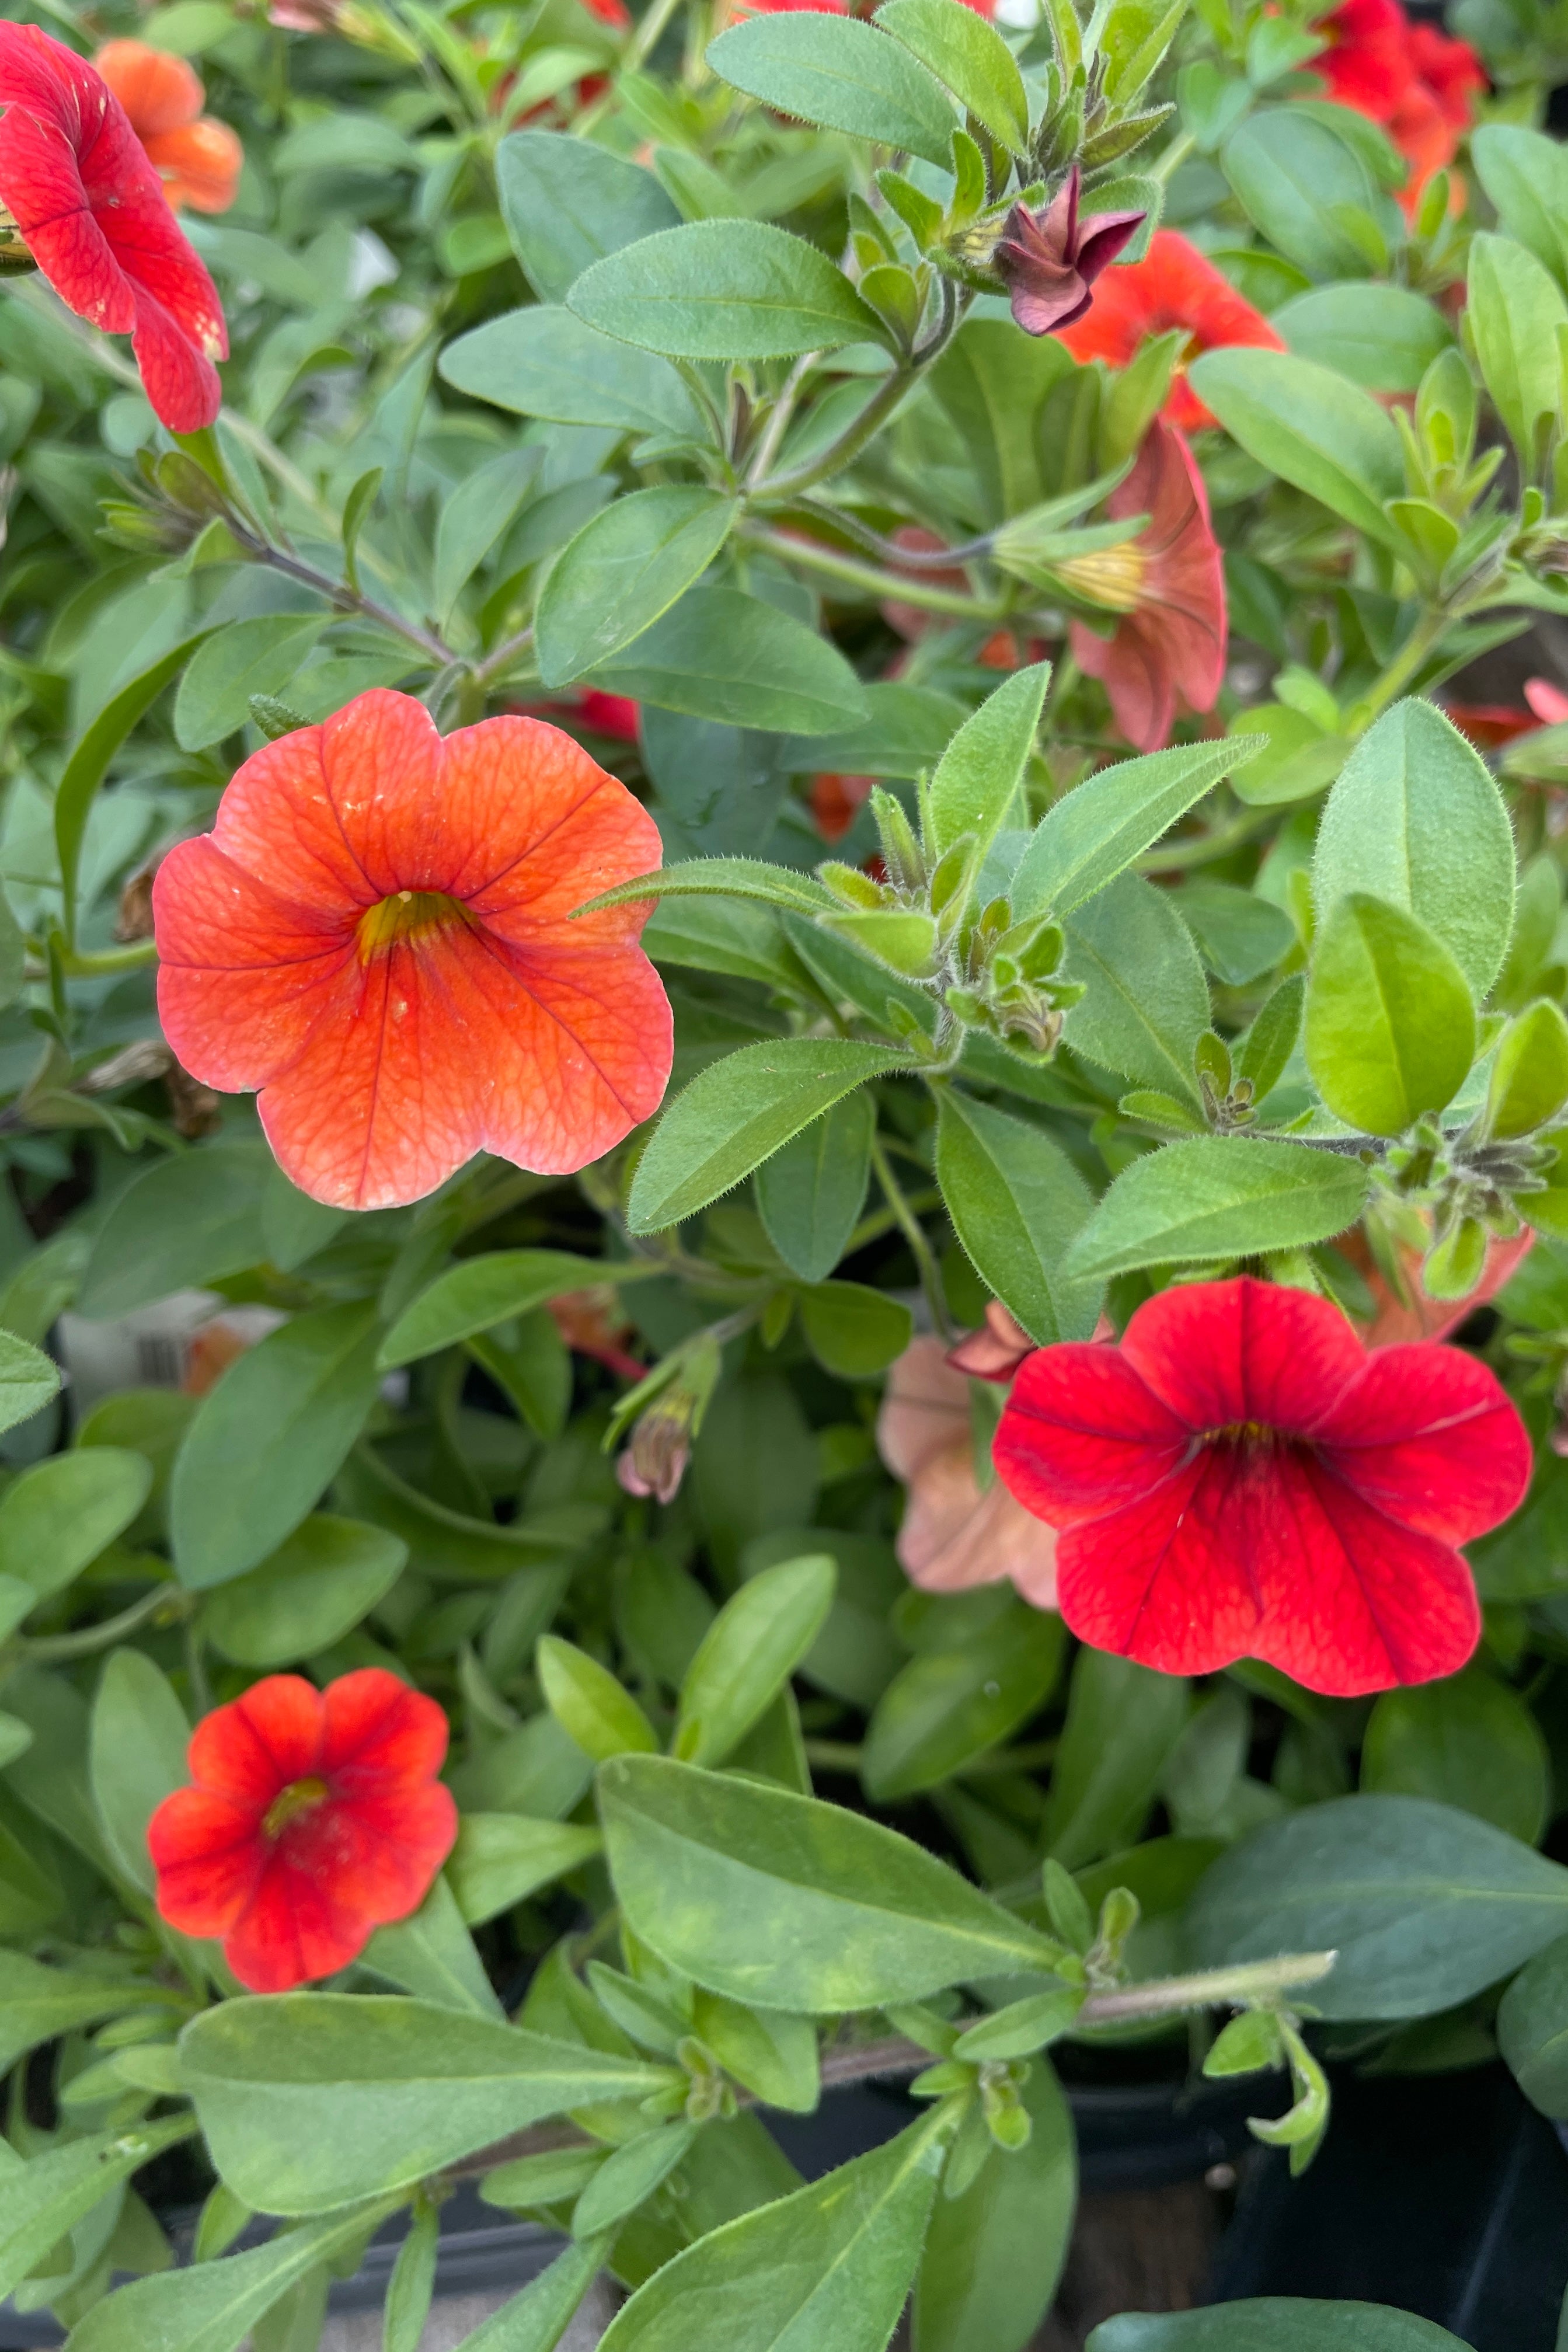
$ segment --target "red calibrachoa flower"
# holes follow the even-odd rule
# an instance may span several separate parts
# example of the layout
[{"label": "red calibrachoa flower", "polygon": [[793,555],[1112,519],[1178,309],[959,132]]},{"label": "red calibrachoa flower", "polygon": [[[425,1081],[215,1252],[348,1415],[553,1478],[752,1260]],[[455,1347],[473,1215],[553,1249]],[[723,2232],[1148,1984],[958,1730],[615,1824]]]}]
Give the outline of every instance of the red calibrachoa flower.
[{"label": "red calibrachoa flower", "polygon": [[1008,291],[1014,320],[1026,332],[1037,336],[1066,328],[1085,316],[1093,305],[1095,283],[1127,245],[1147,216],[1143,210],[1079,215],[1080,173],[1076,163],[1047,208],[1036,214],[1017,204],[1009,212],[992,259]]},{"label": "red calibrachoa flower", "polygon": [[194,1785],[172,1793],[155,1809],[148,1831],[160,1916],[190,1937],[222,1938],[227,1965],[252,1992],[279,1992],[338,1970],[358,1957],[376,1927],[407,1917],[422,1902],[455,1841],[458,1817],[452,1795],[437,1779],[446,1755],[449,1729],[442,1708],[385,1670],[369,1667],[342,1676],[321,1691],[298,1675],[269,1675],[199,1723],[187,1751]]},{"label": "red calibrachoa flower", "polygon": [[1079,620],[1071,624],[1070,647],[1080,668],[1105,684],[1117,728],[1139,751],[1153,751],[1168,740],[1178,708],[1198,713],[1212,709],[1223,681],[1228,627],[1222,556],[1212,530],[1203,478],[1181,434],[1158,418],[1152,425],[1131,472],[1106,502],[1111,520],[1148,513],[1148,526],[1131,541],[1059,564],[1060,577],[1100,604],[1123,614],[1108,641]]},{"label": "red calibrachoa flower", "polygon": [[1330,46],[1310,62],[1311,70],[1324,77],[1331,99],[1381,123],[1412,170],[1400,202],[1413,215],[1427,179],[1452,162],[1463,136],[1474,120],[1476,96],[1488,86],[1486,73],[1474,48],[1430,26],[1412,24],[1396,0],[1347,0],[1316,27]]},{"label": "red calibrachoa flower", "polygon": [[1079,363],[1101,358],[1116,368],[1129,364],[1147,340],[1179,329],[1188,337],[1163,413],[1167,422],[1189,432],[1215,421],[1190,388],[1186,370],[1191,360],[1214,348],[1241,345],[1284,350],[1283,339],[1205,257],[1176,231],[1157,229],[1143,259],[1111,271],[1098,284],[1091,310],[1060,332],[1060,341]]},{"label": "red calibrachoa flower", "polygon": [[1119,1347],[1067,1343],[1038,1351],[1020,1369],[994,1444],[997,1469],[1013,1495],[1058,1530],[1058,1602],[1067,1623],[1088,1643],[1173,1675],[1206,1674],[1247,1655],[1266,1660],[1316,1691],[1344,1697],[1453,1674],[1473,1652],[1481,1626],[1472,1577],[1456,1545],[1484,1534],[1518,1507],[1531,1480],[1531,1445],[1519,1415],[1489,1369],[1460,1349],[1430,1342],[1366,1350],[1340,1310],[1322,1297],[1245,1278],[1169,1288],[1136,1310]]},{"label": "red calibrachoa flower", "polygon": [[176,225],[161,179],[119,101],[93,66],[34,26],[0,21],[0,199],[39,268],[70,309],[107,333],[130,333],[150,403],[171,432],[193,432],[213,422],[222,403],[215,361],[227,356],[226,327],[210,275]]},{"label": "red calibrachoa flower", "polygon": [[315,1199],[356,1208],[403,1204],[430,1192],[481,1148],[542,1173],[573,1171],[601,1155],[658,1107],[672,1063],[671,1010],[654,968],[637,946],[647,903],[570,919],[584,900],[658,866],[658,832],[634,797],[565,732],[532,719],[502,716],[440,738],[427,711],[412,697],[380,689],[363,695],[324,723],[284,737],[246,760],[224,793],[213,833],[178,845],[161,865],[153,890],[163,1029],[180,1063],[205,1084],[227,1091],[258,1089],[261,1122],[286,1173]]},{"label": "red calibrachoa flower", "polygon": [[214,215],[230,208],[236,198],[244,159],[240,140],[229,126],[202,113],[205,93],[200,79],[187,61],[132,38],[106,43],[93,61],[121,105],[160,177],[168,204]]}]

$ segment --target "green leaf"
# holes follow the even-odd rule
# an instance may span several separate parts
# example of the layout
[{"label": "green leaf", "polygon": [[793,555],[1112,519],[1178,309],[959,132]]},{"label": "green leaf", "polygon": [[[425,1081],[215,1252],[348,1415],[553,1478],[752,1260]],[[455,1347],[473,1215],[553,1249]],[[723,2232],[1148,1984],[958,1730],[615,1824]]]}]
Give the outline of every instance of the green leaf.
[{"label": "green leaf", "polygon": [[1544,2114],[1557,2118],[1568,2114],[1568,1935],[1550,1943],[1529,1962],[1505,1991],[1497,2014],[1497,2034],[1501,2053],[1528,2098]]},{"label": "green leaf", "polygon": [[1020,2095],[1033,2128],[1021,2150],[992,2149],[975,2179],[958,2197],[942,2196],[933,2207],[912,2303],[912,2352],[1022,2352],[1034,2337],[1052,2303],[1066,2259],[1077,2203],[1077,2139],[1067,2102],[1050,2064],[1037,2061]]},{"label": "green leaf", "polygon": [[1079,1279],[1102,1278],[1150,1265],[1202,1263],[1306,1246],[1338,1234],[1355,1222],[1366,1197],[1367,1172],[1355,1159],[1296,1144],[1207,1137],[1180,1140],[1133,1160],[1116,1180],[1067,1255],[1066,1270]]},{"label": "green leaf", "polygon": [[586,524],[555,562],[541,598],[536,617],[536,646],[542,678],[552,688],[578,678],[635,641],[701,577],[730,535],[737,508],[722,492],[697,487],[665,485],[626,494]]},{"label": "green leaf", "polygon": [[0,1574],[28,1585],[39,1599],[65,1588],[132,1524],[143,1506],[153,1483],[152,1466],[142,1454],[123,1448],[98,1445],[49,1457],[15,1477],[0,1496]]},{"label": "green leaf", "polygon": [[539,1641],[536,1656],[538,1677],[545,1700],[558,1722],[585,1755],[599,1761],[628,1751],[653,1752],[658,1742],[643,1709],[610,1672],[582,1649],[560,1637],[546,1635]]},{"label": "green leaf", "polygon": [[[192,2136],[194,2126],[188,2116],[178,2116],[66,2142],[20,2165],[7,2165],[0,2177],[5,2188],[0,2200],[0,2296],[7,2296],[97,2205],[155,2157]],[[0,1967],[34,1966],[5,1957]],[[72,2022],[90,2022],[85,2013]],[[66,2030],[64,2021],[49,2032]],[[5,1999],[0,1977],[0,2001]]]},{"label": "green leaf", "polygon": [[633,1233],[659,1232],[695,1213],[742,1180],[755,1167],[859,1085],[907,1064],[907,1057],[885,1047],[852,1040],[796,1038],[760,1043],[725,1056],[700,1074],[665,1109],[637,1167],[628,1206],[628,1223]]},{"label": "green leaf", "polygon": [[204,1635],[223,1656],[240,1665],[271,1669],[310,1657],[345,1637],[385,1595],[407,1564],[408,1548],[396,1536],[378,1527],[338,1516],[314,1512],[260,1565],[215,1590],[202,1609],[201,1625]]},{"label": "green leaf", "polygon": [[361,1965],[416,1999],[463,2013],[500,2020],[505,2013],[486,1973],[484,1965],[462,1916],[446,1870],[437,1874],[419,1908],[405,1919],[377,1929],[360,1956]]},{"label": "green leaf", "polygon": [[1041,1129],[949,1087],[939,1096],[936,1174],[959,1241],[983,1279],[1038,1345],[1064,1339],[1088,1339],[1099,1317],[1100,1286],[1064,1281],[1059,1269],[1068,1247],[1092,1212],[1092,1196],[1070,1160]]},{"label": "green leaf", "polygon": [[1568,306],[1555,278],[1531,251],[1505,238],[1481,233],[1474,237],[1469,247],[1467,314],[1482,377],[1529,478],[1539,471],[1545,453],[1543,440],[1557,418],[1561,394],[1558,330],[1568,324]]},{"label": "green leaf", "polygon": [[606,2250],[602,2243],[568,2244],[546,2269],[462,2342],[458,2352],[553,2352],[598,2273]]},{"label": "green leaf", "polygon": [[595,264],[572,286],[570,309],[599,331],[669,357],[725,362],[785,357],[859,341],[887,342],[889,330],[833,263],[815,247],[766,222],[726,220],[692,223],[661,232]]},{"label": "green leaf", "polygon": [[637,877],[585,902],[579,914],[646,898],[734,896],[813,916],[836,909],[841,903],[814,877],[793,868],[772,866],[749,857],[712,856],[662,868],[647,877]]},{"label": "green leaf", "polygon": [[205,628],[180,641],[118,690],[93,719],[66,761],[54,794],[54,824],[64,897],[65,926],[68,937],[74,939],[81,850],[91,809],[110,761],[128,736],[210,633]]},{"label": "green leaf", "polygon": [[1085,994],[1066,1015],[1065,1042],[1105,1067],[1196,1107],[1199,1101],[1193,1065],[1193,1048],[1210,1024],[1209,992],[1196,951],[1172,898],[1135,874],[1122,874],[1066,922],[1066,977],[1084,985]]},{"label": "green leaf", "polygon": [[682,1684],[671,1752],[688,1763],[717,1767],[726,1759],[764,1714],[812,1646],[827,1616],[835,1594],[835,1561],[824,1555],[808,1555],[765,1569],[742,1585],[714,1619],[691,1661]]},{"label": "green leaf", "polygon": [[1191,1705],[1186,1682],[1084,1647],[1074,1664],[1068,1714],[1055,1765],[1044,1827],[1047,1853],[1069,1871],[1135,1843],[1142,1830],[1167,1761],[1187,1723]]},{"label": "green leaf", "polygon": [[321,2220],[302,2229],[279,2232],[264,2246],[135,2281],[94,2305],[71,2331],[76,2352],[234,2352],[250,2335],[253,2326],[294,2284],[319,2266],[362,2246],[378,2221],[395,2208],[389,2201]]},{"label": "green leaf", "polygon": [[216,2169],[233,2191],[256,2209],[291,2215],[313,2212],[407,2187],[467,2153],[545,2117],[584,2105],[647,2095],[667,2086],[668,2072],[417,2000],[325,1992],[231,2000],[196,2018],[180,2038],[182,2067]]},{"label": "green leaf", "polygon": [[788,14],[756,16],[731,26],[708,47],[706,62],[720,78],[783,114],[920,155],[941,168],[950,167],[954,115],[952,106],[921,67],[892,40],[853,19]]},{"label": "green leaf", "polygon": [[1352,144],[1319,114],[1287,106],[1259,109],[1243,120],[1226,142],[1219,159],[1232,189],[1250,220],[1279,252],[1311,277],[1329,279],[1364,277],[1368,268],[1367,251],[1345,225],[1345,215],[1360,213],[1386,221],[1387,205]]},{"label": "green leaf", "polygon": [[253,695],[282,696],[300,669],[303,657],[334,617],[329,611],[313,614],[269,614],[231,622],[207,635],[191,659],[174,699],[174,725],[177,742],[187,751],[201,751],[219,742],[246,725]]},{"label": "green leaf", "polygon": [[763,2012],[698,1988],[693,2005],[693,2031],[726,2071],[766,2105],[801,2113],[814,2112],[819,2103],[820,2079],[816,2021],[774,2011]]},{"label": "green leaf", "polygon": [[[885,0],[874,20],[952,91],[963,109],[1016,157],[1029,154],[1029,105],[1022,77],[1010,47],[990,22],[970,11],[956,16],[950,0]],[[950,152],[935,160],[950,163]]]},{"label": "green leaf", "polygon": [[76,1311],[92,1319],[121,1317],[183,1288],[202,1288],[258,1265],[268,1255],[261,1228],[261,1205],[271,1163],[266,1150],[247,1145],[215,1145],[160,1159],[140,1172],[116,1195],[95,1237],[76,1303]]},{"label": "green leaf", "polygon": [[573,2234],[581,2241],[621,2221],[653,2195],[691,2147],[698,2127],[687,2121],[662,2125],[614,2149],[579,2196],[573,2216]]},{"label": "green leaf", "polygon": [[[975,871],[998,830],[1005,824],[1021,792],[1050,675],[1050,664],[1041,662],[1013,673],[963,724],[944,750],[929,785],[930,850],[938,857],[967,835],[973,836]],[[889,0],[892,6],[921,7],[927,0]],[[950,13],[952,0],[930,0],[930,4]],[[983,31],[991,32],[979,18],[971,18]]]},{"label": "green leaf", "polygon": [[[507,451],[475,468],[444,501],[437,519],[430,596],[435,615],[445,624],[465,585],[536,489],[544,453],[535,446]],[[626,347],[605,345],[624,359]],[[442,357],[442,372],[450,354],[453,345]]]},{"label": "green leaf", "polygon": [[1458,964],[1479,1002],[1484,998],[1502,966],[1512,928],[1515,895],[1515,854],[1510,821],[1495,781],[1484,762],[1445,715],[1427,701],[1407,698],[1383,715],[1353,750],[1324,804],[1311,877],[1318,924],[1324,925],[1345,895],[1359,890],[1405,910],[1436,934]]},{"label": "green leaf", "polygon": [[912,780],[936,764],[965,715],[963,706],[942,692],[891,681],[870,681],[864,689],[868,717],[853,727],[829,736],[784,741],[777,749],[777,764],[783,772],[816,773],[822,770]]},{"label": "green leaf", "polygon": [[990,524],[1025,512],[1044,501],[1048,492],[1041,466],[1041,412],[1050,388],[1073,373],[1074,363],[1063,346],[1052,337],[1035,339],[1021,335],[1010,320],[967,320],[931,366],[931,387],[960,436],[978,479],[984,520]]},{"label": "green leaf", "polygon": [[809,2185],[711,2231],[663,2266],[636,2292],[602,2338],[601,2352],[686,2352],[713,2334],[715,2315],[721,2314],[725,2352],[793,2352],[794,2347],[833,2347],[833,2352],[884,2352],[914,2276],[941,2168],[943,2124],[927,2116],[889,2142]]},{"label": "green leaf", "polygon": [[588,266],[627,245],[679,223],[679,214],[654,173],[594,142],[562,132],[520,131],[503,139],[496,152],[496,175],[501,212],[514,251],[542,303],[557,303]]},{"label": "green leaf", "polygon": [[876,1120],[870,1096],[859,1091],[847,1095],[763,1163],[754,1177],[758,1210],[770,1240],[791,1270],[806,1282],[822,1282],[834,1271],[858,1221],[866,1196]]},{"label": "green leaf", "polygon": [[[16,2060],[39,2044],[100,2022],[146,2000],[145,1990],[122,1979],[48,1966],[16,1952],[0,1951],[0,2071],[8,2072]],[[0,2201],[0,2250],[5,2247],[5,2230],[10,2220],[9,2190]],[[9,2292],[9,2280],[0,2293]]]},{"label": "green leaf", "polygon": [[923,1998],[945,1986],[1000,1973],[1052,1969],[1059,1951],[925,1851],[876,1822],[816,1801],[649,1756],[617,1759],[599,1770],[599,1801],[612,1878],[630,1926],[649,1948],[695,1982],[741,2001],[810,2014],[858,2010]]},{"label": "green leaf", "polygon": [[380,1370],[393,1369],[456,1344],[499,1323],[520,1318],[553,1298],[603,1281],[634,1280],[655,1269],[634,1261],[600,1261],[552,1249],[496,1251],[463,1260],[443,1272],[405,1307],[388,1330],[376,1359]]},{"label": "green leaf", "polygon": [[1185,884],[1178,893],[1178,907],[1210,971],[1233,986],[1245,986],[1272,971],[1297,942],[1296,928],[1286,910],[1254,892],[1223,882],[1202,879]]},{"label": "green leaf", "polygon": [[374,1308],[356,1303],[314,1309],[279,1328],[231,1364],[199,1406],[175,1461],[169,1496],[175,1568],[183,1584],[195,1590],[226,1582],[266,1559],[315,1506],[360,1433],[377,1394]]},{"label": "green leaf", "polygon": [[418,1575],[439,1583],[475,1584],[506,1580],[530,1567],[552,1573],[605,1526],[605,1512],[590,1502],[554,1505],[502,1526],[459,1513],[424,1496],[397,1477],[368,1445],[356,1449],[333,1482],[335,1499],[355,1516],[389,1529],[407,1545],[410,1567]]},{"label": "green leaf", "polygon": [[790,614],[731,587],[697,586],[689,591],[629,649],[595,670],[594,683],[639,701],[724,724],[808,735],[829,733],[862,718],[866,698],[853,669],[836,647]]},{"label": "green leaf", "polygon": [[[601,426],[641,435],[689,438],[703,434],[703,419],[689,391],[669,362],[596,331],[563,306],[543,304],[503,314],[456,339],[442,352],[438,373],[456,390],[510,412],[565,424]],[[520,468],[530,457],[537,469],[538,455],[524,448],[479,470],[487,478],[504,463]],[[443,510],[441,529],[447,528],[447,516],[479,477],[469,477]],[[490,545],[504,523],[498,523]]]},{"label": "green leaf", "polygon": [[154,1893],[155,1876],[147,1843],[148,1823],[160,1802],[191,1779],[186,1754],[191,1730],[183,1706],[161,1668],[142,1652],[128,1647],[113,1652],[105,1662],[92,1709],[89,1761],[93,1800],[107,1852],[126,1881],[147,1896]]},{"label": "green leaf", "polygon": [[1066,1635],[1059,1617],[1014,1601],[973,1636],[916,1655],[895,1676],[877,1703],[866,1731],[861,1756],[861,1779],[873,1803],[889,1803],[937,1786],[989,1750],[999,1747],[1047,1703],[1060,1670]]},{"label": "green leaf", "polygon": [[1488,123],[1472,133],[1469,152],[1476,173],[1505,233],[1535,256],[1560,282],[1568,279],[1568,157],[1556,141],[1543,132],[1513,123]]},{"label": "green leaf", "polygon": [[36,1348],[8,1330],[0,1329],[0,1431],[28,1420],[48,1403],[59,1390],[60,1379],[57,1366]]},{"label": "green leaf", "polygon": [[1078,908],[1115,879],[1234,768],[1245,764],[1263,744],[1235,737],[1224,741],[1180,746],[1103,767],[1057,803],[1036,830],[1014,877],[1010,897],[1016,919],[1049,910],[1059,917]]},{"label": "green leaf", "polygon": [[1208,2309],[1156,2316],[1126,2315],[1105,2321],[1090,2336],[1085,2352],[1465,2352],[1461,2341],[1434,2323],[1399,2309],[1357,2302],[1331,2302],[1291,2297],[1245,2300]]},{"label": "green leaf", "polygon": [[446,1868],[463,1920],[471,1927],[485,1923],[594,1856],[602,1849],[596,1830],[555,1822],[529,1820],[513,1813],[468,1813],[461,1822],[456,1843]]},{"label": "green leaf", "polygon": [[1348,1123],[1375,1135],[1399,1136],[1424,1112],[1440,1110],[1452,1099],[1469,1072],[1476,1044],[1474,1007],[1465,976],[1446,946],[1425,925],[1397,908],[1356,891],[1340,899],[1316,940],[1306,1007],[1306,1054],[1310,1073],[1327,1107]]},{"label": "green leaf", "polygon": [[812,1351],[825,1369],[847,1381],[872,1379],[883,1372],[907,1348],[912,1335],[912,1313],[904,1302],[872,1286],[830,1280],[801,1292],[798,1303],[802,1330]]},{"label": "green leaf", "polygon": [[1193,389],[1248,455],[1374,539],[1397,549],[1400,535],[1384,512],[1384,501],[1404,496],[1405,476],[1399,435],[1375,397],[1324,367],[1288,353],[1255,349],[1229,348],[1206,352],[1189,372]]},{"label": "green leaf", "polygon": [[1271,314],[1270,321],[1293,353],[1330,369],[1374,394],[1415,392],[1429,363],[1454,342],[1451,328],[1439,310],[1426,297],[1399,286],[1363,281],[1317,288],[1285,303]]},{"label": "green leaf", "polygon": [[1227,1965],[1292,1950],[1336,1950],[1335,1969],[1311,1991],[1312,2006],[1328,2018],[1374,2019],[1426,2016],[1452,2007],[1507,1976],[1568,1927],[1568,1872],[1489,1824],[1445,1805],[1403,1795],[1358,1795],[1308,1807],[1255,1832],[1215,1862],[1201,1883],[1188,1914],[1189,1945],[1197,1966]]},{"label": "green leaf", "polygon": [[1546,1823],[1551,1797],[1551,1761],[1546,1743],[1531,1710],[1510,1689],[1479,1667],[1445,1680],[1382,1694],[1373,1709],[1363,1738],[1360,1786],[1364,1791],[1424,1797],[1468,1811],[1530,1844],[1537,1843]]}]

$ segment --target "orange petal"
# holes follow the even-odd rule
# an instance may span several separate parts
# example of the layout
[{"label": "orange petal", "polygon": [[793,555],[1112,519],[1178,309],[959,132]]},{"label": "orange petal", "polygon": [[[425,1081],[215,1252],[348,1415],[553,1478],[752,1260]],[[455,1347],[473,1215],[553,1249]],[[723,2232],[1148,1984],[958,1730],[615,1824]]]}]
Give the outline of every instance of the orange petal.
[{"label": "orange petal", "polygon": [[[301,730],[261,749],[244,762],[224,793],[212,837],[229,856],[300,906],[342,914],[363,909],[401,888],[441,888],[426,871],[438,827],[440,740],[428,712],[413,698],[380,688],[361,697],[319,727]],[[405,871],[396,863],[398,850],[412,854]]]},{"label": "orange petal", "polygon": [[142,142],[194,121],[201,112],[205,94],[200,79],[187,61],[133,38],[109,41],[94,57],[95,67],[121,103]]},{"label": "orange petal", "polygon": [[660,864],[662,852],[658,827],[635,797],[563,730],[532,719],[510,715],[457,731],[444,741],[441,817],[444,844],[454,860],[431,885],[466,902],[491,928],[521,948],[536,943],[548,932],[574,949],[636,940],[651,908],[646,902],[570,921],[574,909],[586,900]]},{"label": "orange petal", "polygon": [[205,118],[143,139],[149,158],[163,180],[165,194],[171,205],[215,215],[228,209],[235,202],[245,157],[239,138],[229,126],[211,118]]}]

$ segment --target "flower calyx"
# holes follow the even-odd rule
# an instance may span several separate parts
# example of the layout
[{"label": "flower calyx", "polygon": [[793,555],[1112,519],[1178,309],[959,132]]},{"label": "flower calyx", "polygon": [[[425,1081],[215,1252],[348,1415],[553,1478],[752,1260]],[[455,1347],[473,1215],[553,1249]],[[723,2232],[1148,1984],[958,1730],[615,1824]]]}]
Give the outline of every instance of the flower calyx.
[{"label": "flower calyx", "polygon": [[702,1330],[673,1350],[617,1403],[604,1441],[607,1451],[629,1427],[630,1442],[616,1461],[616,1477],[624,1491],[636,1497],[670,1503],[678,1493],[689,1462],[691,1448],[718,1381],[722,1361],[721,1346],[711,1330]]},{"label": "flower calyx", "polygon": [[1301,2034],[1300,2015],[1283,2008],[1261,2005],[1242,2010],[1219,2033],[1203,2062],[1205,2077],[1217,2079],[1289,2067],[1294,2101],[1286,2114],[1276,2118],[1247,2117],[1248,2130],[1265,2145],[1288,2147],[1292,2176],[1304,2171],[1320,2147],[1329,2121],[1330,2095],[1326,2077]]}]

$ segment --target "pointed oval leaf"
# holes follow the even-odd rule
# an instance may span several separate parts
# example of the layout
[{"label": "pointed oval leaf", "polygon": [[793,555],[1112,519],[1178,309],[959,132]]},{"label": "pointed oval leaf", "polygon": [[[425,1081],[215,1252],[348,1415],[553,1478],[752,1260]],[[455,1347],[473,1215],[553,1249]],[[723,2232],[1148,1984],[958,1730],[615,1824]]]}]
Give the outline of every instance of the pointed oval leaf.
[{"label": "pointed oval leaf", "polygon": [[957,123],[952,108],[931,77],[906,49],[855,19],[833,17],[814,11],[757,16],[731,26],[709,46],[705,61],[721,79],[784,114],[919,155],[942,168],[951,167],[951,135]]},{"label": "pointed oval leaf", "polygon": [[572,288],[568,304],[578,316],[603,333],[670,357],[723,362],[783,357],[862,341],[887,342],[889,330],[837,268],[818,248],[769,223],[711,219],[664,231],[594,264]]}]

